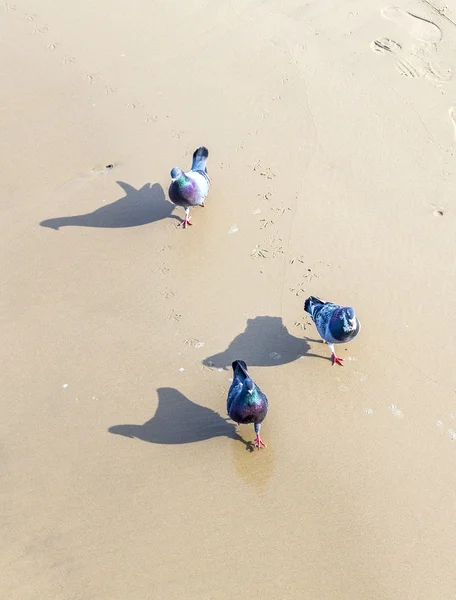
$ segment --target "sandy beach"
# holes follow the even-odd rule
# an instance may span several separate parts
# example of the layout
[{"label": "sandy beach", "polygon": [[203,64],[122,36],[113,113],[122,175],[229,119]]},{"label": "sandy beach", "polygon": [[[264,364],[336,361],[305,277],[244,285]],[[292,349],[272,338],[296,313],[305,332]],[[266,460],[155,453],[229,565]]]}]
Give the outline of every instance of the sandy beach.
[{"label": "sandy beach", "polygon": [[[440,0],[403,0],[397,5],[381,0],[273,0],[58,2],[48,0],[8,1],[0,6],[1,234],[1,383],[0,458],[1,474],[0,597],[10,600],[256,600],[448,600],[456,598],[455,538],[456,386],[453,346],[456,335],[455,212],[456,154],[456,9]],[[270,401],[269,413],[261,430],[268,449],[252,451],[253,426],[236,426],[225,413],[233,359],[243,359]],[[330,354],[302,306],[309,295],[355,307],[362,326],[360,336],[339,348],[345,366],[331,366]],[[181,229],[184,212],[167,199],[171,167],[190,168],[193,150],[204,144],[209,150],[208,169],[212,184],[205,208],[192,209],[192,227]]]}]

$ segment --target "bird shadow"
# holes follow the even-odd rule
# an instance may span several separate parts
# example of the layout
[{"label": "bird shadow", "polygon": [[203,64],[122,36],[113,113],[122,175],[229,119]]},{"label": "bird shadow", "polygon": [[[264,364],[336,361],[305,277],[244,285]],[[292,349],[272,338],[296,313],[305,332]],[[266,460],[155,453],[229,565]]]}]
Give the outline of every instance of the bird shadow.
[{"label": "bird shadow", "polygon": [[40,222],[41,226],[56,230],[68,226],[106,228],[120,228],[137,227],[168,218],[180,220],[177,216],[172,214],[175,207],[172,203],[167,201],[162,186],[157,183],[151,185],[146,183],[139,190],[125,182],[116,181],[125,194],[122,198],[107,205],[102,206],[90,213],[78,215],[53,218],[47,219]]},{"label": "bird shadow", "polygon": [[290,363],[303,356],[309,356],[320,357],[309,353],[310,348],[309,341],[315,341],[305,338],[298,338],[290,334],[283,322],[281,317],[259,316],[252,319],[248,319],[245,331],[234,338],[226,350],[205,358],[202,362],[206,366],[226,369],[231,366],[232,361],[238,359],[244,360],[248,366],[275,366]]},{"label": "bird shadow", "polygon": [[246,450],[253,451],[253,444],[243,439],[237,432],[235,424],[222,417],[212,409],[196,404],[174,388],[164,387],[157,389],[158,399],[158,406],[154,416],[143,424],[122,424],[109,427],[108,432],[130,438],[134,438],[151,443],[168,445],[187,444],[210,439],[216,437],[227,437],[241,442],[246,446]]}]

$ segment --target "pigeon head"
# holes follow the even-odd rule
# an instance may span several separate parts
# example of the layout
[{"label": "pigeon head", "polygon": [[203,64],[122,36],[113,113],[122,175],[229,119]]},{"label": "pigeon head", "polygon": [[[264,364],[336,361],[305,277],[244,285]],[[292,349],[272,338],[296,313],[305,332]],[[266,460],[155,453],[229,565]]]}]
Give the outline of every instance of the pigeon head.
[{"label": "pigeon head", "polygon": [[174,181],[180,178],[183,174],[183,173],[182,169],[178,168],[173,168],[171,171],[170,176],[171,174],[171,179]]},{"label": "pigeon head", "polygon": [[358,324],[354,309],[351,307],[343,307],[341,315],[341,322],[344,332],[354,331],[358,328]]},{"label": "pigeon head", "polygon": [[249,394],[253,394],[253,392],[255,388],[254,382],[248,377],[247,377],[244,382],[245,389],[246,389]]},{"label": "pigeon head", "polygon": [[355,319],[355,312],[353,308],[351,307],[345,307],[344,312],[346,317],[349,322],[353,322]]}]

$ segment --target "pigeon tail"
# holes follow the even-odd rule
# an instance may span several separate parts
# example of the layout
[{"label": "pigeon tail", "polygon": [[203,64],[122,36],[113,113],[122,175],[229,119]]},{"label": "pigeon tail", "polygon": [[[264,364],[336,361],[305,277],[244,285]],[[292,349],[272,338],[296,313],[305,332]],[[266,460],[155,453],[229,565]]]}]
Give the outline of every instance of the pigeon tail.
[{"label": "pigeon tail", "polygon": [[242,360],[236,360],[232,362],[233,373],[236,378],[241,372],[244,378],[249,377],[246,363]]},{"label": "pigeon tail", "polygon": [[194,171],[202,171],[207,173],[206,163],[208,156],[208,149],[203,146],[197,149],[193,154],[193,158],[191,170]]},{"label": "pigeon tail", "polygon": [[305,300],[304,309],[304,310],[312,316],[314,305],[323,304],[324,304],[324,300],[323,302],[320,298],[313,296],[311,296]]}]

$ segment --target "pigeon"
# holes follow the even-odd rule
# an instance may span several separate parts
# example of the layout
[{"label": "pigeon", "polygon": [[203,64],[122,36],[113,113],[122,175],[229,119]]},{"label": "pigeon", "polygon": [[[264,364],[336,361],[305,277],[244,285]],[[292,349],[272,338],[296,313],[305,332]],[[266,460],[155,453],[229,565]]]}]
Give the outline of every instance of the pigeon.
[{"label": "pigeon", "polygon": [[256,436],[254,445],[259,449],[262,447],[267,447],[260,436],[260,431],[261,425],[265,418],[268,410],[268,401],[265,395],[253,381],[249,376],[246,363],[241,360],[236,360],[232,363],[233,373],[233,381],[228,392],[227,405],[227,411],[230,418],[238,424],[248,424],[253,423]]},{"label": "pigeon", "polygon": [[325,342],[327,342],[332,355],[333,365],[338,364],[342,366],[343,359],[336,355],[334,348],[334,343],[346,343],[354,339],[359,333],[361,326],[352,307],[345,307],[335,304],[329,302],[325,302],[315,296],[311,296],[305,300],[304,310],[311,315],[319,334]]},{"label": "pigeon", "polygon": [[208,151],[206,147],[202,146],[195,150],[193,154],[193,158],[191,170],[185,173],[179,168],[173,168],[171,171],[171,183],[169,189],[169,199],[176,205],[185,208],[185,218],[182,224],[184,229],[191,225],[189,212],[191,206],[205,206],[205,200],[208,194],[210,186],[210,180],[207,171],[206,164],[208,156]]}]

